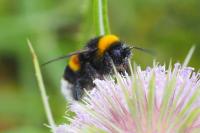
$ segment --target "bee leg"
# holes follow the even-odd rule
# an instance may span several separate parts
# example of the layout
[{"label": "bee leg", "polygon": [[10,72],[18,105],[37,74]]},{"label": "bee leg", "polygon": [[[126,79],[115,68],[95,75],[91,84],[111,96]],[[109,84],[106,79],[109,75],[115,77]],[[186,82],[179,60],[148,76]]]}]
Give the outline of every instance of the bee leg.
[{"label": "bee leg", "polygon": [[120,67],[116,66],[114,62],[116,61],[114,60],[118,60],[114,58],[114,59],[109,55],[110,54],[106,52],[104,56],[104,61],[107,67],[107,71],[108,69],[107,73],[114,73],[113,66],[114,64],[115,69],[116,67],[117,72],[121,74],[121,75],[125,75],[126,69],[125,67],[121,65]]},{"label": "bee leg", "polygon": [[113,60],[112,57],[108,54],[110,53],[106,52],[103,59],[103,65],[102,63],[103,67],[102,65],[102,70],[104,70],[104,73],[107,74],[108,74],[112,73],[113,69],[112,62],[113,64]]},{"label": "bee leg", "polygon": [[79,100],[81,99],[84,93],[83,86],[81,84],[81,80],[77,80],[75,84],[73,89],[72,90],[72,94],[74,99],[78,101]]},{"label": "bee leg", "polygon": [[86,72],[91,79],[93,80],[97,78],[102,79],[102,75],[101,77],[100,74],[99,75],[97,71],[90,63],[86,63]]}]

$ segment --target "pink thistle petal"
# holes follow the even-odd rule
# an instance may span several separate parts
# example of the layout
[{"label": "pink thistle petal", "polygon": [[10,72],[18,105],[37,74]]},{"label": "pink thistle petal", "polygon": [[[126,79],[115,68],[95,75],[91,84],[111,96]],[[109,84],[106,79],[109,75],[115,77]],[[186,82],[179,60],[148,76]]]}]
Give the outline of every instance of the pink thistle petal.
[{"label": "pink thistle petal", "polygon": [[[131,77],[126,74],[124,75],[126,76],[116,75],[118,83],[114,79],[96,80],[94,82],[96,86],[91,92],[88,92],[88,97],[83,98],[83,103],[73,103],[70,109],[78,115],[72,120],[70,125],[62,125],[58,127],[57,133],[75,133],[80,132],[88,126],[99,128],[106,132],[111,133],[123,132],[126,133],[175,133],[180,132],[187,133],[200,132],[200,111],[198,110],[200,107],[200,74],[195,72],[193,68],[189,67],[184,68],[178,63],[174,65],[174,69],[167,69],[163,66],[159,65],[152,68],[148,67],[143,72],[139,66],[135,73]],[[150,86],[152,83],[156,85],[153,87],[154,91],[152,105],[151,105],[149,100]],[[156,80],[151,80],[153,76]]]}]

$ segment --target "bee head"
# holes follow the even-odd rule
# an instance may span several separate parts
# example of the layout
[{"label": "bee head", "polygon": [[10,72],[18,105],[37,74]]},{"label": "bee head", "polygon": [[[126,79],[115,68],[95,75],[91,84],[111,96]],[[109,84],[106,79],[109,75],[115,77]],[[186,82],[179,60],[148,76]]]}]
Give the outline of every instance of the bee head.
[{"label": "bee head", "polygon": [[126,70],[126,69],[128,66],[128,59],[130,58],[131,54],[131,49],[127,46],[121,42],[116,42],[113,46],[112,44],[112,48],[111,46],[109,50],[108,49],[109,54],[111,57],[115,66],[118,71],[122,71]]}]

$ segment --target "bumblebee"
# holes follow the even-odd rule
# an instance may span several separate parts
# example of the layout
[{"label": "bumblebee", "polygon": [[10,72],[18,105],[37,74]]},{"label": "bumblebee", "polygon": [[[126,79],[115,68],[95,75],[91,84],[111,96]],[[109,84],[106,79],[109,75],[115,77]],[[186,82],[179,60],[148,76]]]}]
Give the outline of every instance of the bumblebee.
[{"label": "bumblebee", "polygon": [[84,93],[84,89],[89,90],[90,90],[94,87],[93,80],[97,78],[102,80],[104,76],[113,74],[113,63],[119,73],[124,73],[128,68],[128,61],[132,54],[131,49],[135,48],[136,49],[143,50],[144,52],[144,49],[136,47],[131,47],[122,42],[117,36],[113,35],[104,35],[106,36],[102,36],[91,39],[86,45],[83,50],[78,51],[68,54],[68,55],[51,60],[44,64],[47,64],[56,60],[69,57],[69,62],[65,68],[63,77],[61,81],[61,89],[63,93],[68,100],[79,100],[83,97]]}]

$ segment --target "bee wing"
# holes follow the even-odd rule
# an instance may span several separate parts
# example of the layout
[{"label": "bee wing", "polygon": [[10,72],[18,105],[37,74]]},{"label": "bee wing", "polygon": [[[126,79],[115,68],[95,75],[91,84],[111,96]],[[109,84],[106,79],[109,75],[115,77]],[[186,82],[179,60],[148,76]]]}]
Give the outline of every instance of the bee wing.
[{"label": "bee wing", "polygon": [[52,59],[42,64],[42,66],[46,65],[55,61],[63,59],[68,58],[74,55],[86,53],[91,52],[93,52],[97,50],[97,48],[93,49],[86,48],[86,49],[76,51],[63,56]]}]

